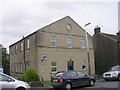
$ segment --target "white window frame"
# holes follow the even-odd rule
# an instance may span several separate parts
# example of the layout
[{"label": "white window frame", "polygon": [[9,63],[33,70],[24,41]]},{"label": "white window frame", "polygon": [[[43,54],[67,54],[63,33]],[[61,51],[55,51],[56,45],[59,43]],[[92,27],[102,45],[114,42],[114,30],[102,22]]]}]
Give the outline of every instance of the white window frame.
[{"label": "white window frame", "polygon": [[20,66],[20,73],[23,73],[23,63],[21,61]]},{"label": "white window frame", "polygon": [[17,66],[18,66],[16,62],[15,65],[15,70],[16,74],[18,72],[17,69],[18,71]]},{"label": "white window frame", "polygon": [[11,55],[13,55],[13,52],[14,50],[12,45],[11,50]]},{"label": "white window frame", "polygon": [[50,40],[51,47],[56,47],[56,43],[57,39],[56,41],[56,36],[52,35],[50,39]]},{"label": "white window frame", "polygon": [[15,53],[17,53],[18,47],[16,43],[15,48]]},{"label": "white window frame", "polygon": [[11,63],[11,71],[13,74],[14,70],[14,65],[15,64]]},{"label": "white window frame", "polygon": [[72,37],[67,37],[67,48],[72,48]]},{"label": "white window frame", "polygon": [[[57,62],[56,61],[52,61],[51,64],[51,71],[52,73],[56,73],[57,71]],[[52,71],[52,68],[56,68],[56,71]],[[54,62],[56,65],[53,65]]]},{"label": "white window frame", "polygon": [[23,40],[20,44],[20,50],[22,53],[23,49]]},{"label": "white window frame", "polygon": [[85,49],[86,49],[86,39],[81,39],[80,42],[80,48]]},{"label": "white window frame", "polygon": [[27,49],[31,48],[30,47],[30,39],[28,37],[27,42]]}]

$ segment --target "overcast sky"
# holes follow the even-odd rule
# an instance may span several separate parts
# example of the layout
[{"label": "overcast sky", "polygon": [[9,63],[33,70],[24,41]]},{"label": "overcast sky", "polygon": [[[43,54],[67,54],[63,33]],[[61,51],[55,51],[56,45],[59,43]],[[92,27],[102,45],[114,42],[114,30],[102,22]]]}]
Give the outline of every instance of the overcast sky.
[{"label": "overcast sky", "polygon": [[92,36],[94,33],[94,28],[95,26],[100,24],[102,27],[102,32],[112,34],[116,34],[118,31],[118,2],[119,0],[75,0],[0,0],[0,44],[7,48],[10,47],[8,46],[19,40],[24,36],[25,36],[37,30],[38,29],[43,27],[66,16],[70,16],[73,20],[77,22],[80,26],[84,28],[84,25],[89,22],[91,22],[91,23],[88,27],[87,25],[87,30]]}]

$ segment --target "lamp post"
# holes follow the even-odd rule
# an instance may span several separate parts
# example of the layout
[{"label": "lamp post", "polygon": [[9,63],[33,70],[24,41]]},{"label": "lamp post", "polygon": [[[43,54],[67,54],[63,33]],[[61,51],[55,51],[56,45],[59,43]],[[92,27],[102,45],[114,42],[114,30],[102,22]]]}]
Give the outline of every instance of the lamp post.
[{"label": "lamp post", "polygon": [[88,74],[91,75],[91,74],[90,61],[89,50],[88,37],[86,30],[86,26],[90,25],[92,23],[88,23],[84,25],[85,29],[86,42],[87,53],[88,65]]},{"label": "lamp post", "polygon": [[118,63],[120,66],[119,58],[120,60],[120,29],[117,34],[117,41],[118,53]]}]

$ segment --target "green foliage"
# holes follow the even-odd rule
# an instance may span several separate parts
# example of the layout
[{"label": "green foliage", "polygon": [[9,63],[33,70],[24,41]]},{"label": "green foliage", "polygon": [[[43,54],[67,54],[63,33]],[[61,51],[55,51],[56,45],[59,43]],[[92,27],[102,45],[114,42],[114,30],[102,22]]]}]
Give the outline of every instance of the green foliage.
[{"label": "green foliage", "polygon": [[19,76],[18,79],[22,81],[25,81],[25,75],[23,74]]},{"label": "green foliage", "polygon": [[39,77],[37,73],[33,68],[30,67],[26,69],[24,74],[19,77],[19,79],[25,81],[29,83],[32,82],[39,81]]},{"label": "green foliage", "polygon": [[4,73],[5,73],[9,75],[10,75],[10,63],[9,54],[7,53],[7,49],[6,48],[2,48],[2,62]]}]

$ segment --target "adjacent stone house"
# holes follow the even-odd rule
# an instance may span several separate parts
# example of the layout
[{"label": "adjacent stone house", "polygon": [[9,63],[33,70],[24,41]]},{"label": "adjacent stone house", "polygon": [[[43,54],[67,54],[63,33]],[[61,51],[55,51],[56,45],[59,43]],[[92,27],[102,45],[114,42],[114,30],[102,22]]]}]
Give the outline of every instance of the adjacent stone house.
[{"label": "adjacent stone house", "polygon": [[[119,59],[120,55],[119,51],[120,53],[120,43],[118,43],[118,37],[119,36],[105,33],[102,33],[100,27],[96,27],[94,30],[95,34],[94,32],[93,38],[94,48],[95,64],[95,68],[96,74],[101,75],[106,71],[108,71],[112,66],[120,64],[119,63]],[[119,34],[120,36],[120,33]],[[120,41],[120,38],[119,39]]]},{"label": "adjacent stone house", "polygon": [[[82,27],[77,24],[73,19],[68,16],[65,17],[44,27],[34,32],[9,46],[10,54],[10,63],[11,75],[15,77],[23,73],[26,66],[27,67],[32,67],[36,70],[40,77],[43,76],[44,80],[50,80],[51,75],[52,75],[58,71],[69,70],[82,70],[86,73],[88,73],[88,59],[87,55],[85,31]],[[91,35],[87,33],[88,37],[89,44],[90,64],[90,68],[91,74],[95,74],[94,61],[94,55],[93,44]]]}]

